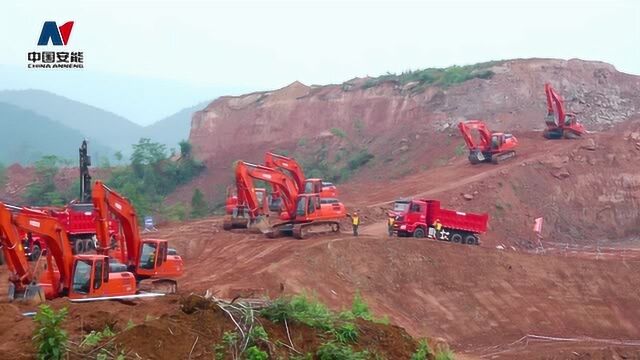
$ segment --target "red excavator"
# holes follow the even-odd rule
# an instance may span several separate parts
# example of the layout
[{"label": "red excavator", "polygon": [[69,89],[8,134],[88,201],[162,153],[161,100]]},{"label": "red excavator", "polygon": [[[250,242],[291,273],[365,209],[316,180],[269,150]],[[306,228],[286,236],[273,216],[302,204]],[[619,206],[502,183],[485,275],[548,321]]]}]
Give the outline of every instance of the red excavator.
[{"label": "red excavator", "polygon": [[290,175],[295,182],[299,193],[312,194],[319,193],[321,198],[337,198],[337,190],[335,185],[329,182],[325,182],[318,178],[312,178],[306,179],[301,167],[295,159],[280,155],[270,152],[266,152],[264,161],[266,167],[284,170]]},{"label": "red excavator", "polygon": [[[67,234],[58,219],[38,210],[14,207],[0,203],[0,240],[10,274],[9,300],[17,298],[26,300],[39,301],[67,296],[73,301],[90,301],[116,299],[130,299],[138,297],[156,296],[160,294],[137,294],[135,278],[132,273],[124,271],[116,272],[111,270],[109,257],[105,255],[73,255]],[[38,276],[37,271],[32,271],[29,267],[18,235],[19,230],[36,234],[43,238],[47,244],[46,257],[46,268],[42,274]]]},{"label": "red excavator", "polygon": [[[483,162],[491,162],[495,164],[507,159],[514,157],[516,153],[514,150],[518,143],[517,138],[511,134],[490,131],[482,120],[469,120],[464,122],[459,122],[458,127],[462,135],[469,150],[469,154],[468,158],[471,164],[477,164]],[[471,133],[472,130],[477,130],[480,136],[479,143],[476,143]]]},{"label": "red excavator", "polygon": [[[231,215],[235,212],[233,211],[238,209],[238,199],[237,190],[232,186],[228,186],[226,190],[226,194],[225,213]],[[260,204],[267,201],[267,194],[266,189],[262,188],[255,188],[256,195]]]},{"label": "red excavator", "polygon": [[[160,239],[142,239],[138,227],[138,219],[134,208],[128,200],[99,181],[95,181],[92,193],[92,201],[97,213],[96,223],[98,243],[97,254],[108,255],[110,250],[118,246],[120,251],[116,253],[116,257],[134,274],[137,281],[148,279],[153,279],[154,285],[169,286],[168,292],[176,292],[178,283],[173,279],[183,274],[183,262],[181,257],[176,254],[175,250],[168,247],[168,241]],[[120,222],[121,231],[117,236],[119,244],[112,244],[108,225],[112,214]]]},{"label": "red excavator", "polygon": [[566,112],[564,106],[564,99],[557,93],[555,91],[549,83],[545,83],[545,92],[547,104],[547,113],[545,121],[547,127],[543,133],[544,137],[548,139],[577,138],[584,134],[586,132],[583,125],[577,122],[576,114],[570,112]]},{"label": "red excavator", "polygon": [[[245,162],[239,161],[236,166],[236,182],[238,193],[238,203],[245,207],[249,220],[244,222],[249,226],[254,225],[262,232],[270,236],[283,231],[291,231],[294,237],[301,239],[309,231],[325,228],[332,232],[339,232],[339,219],[346,217],[345,206],[336,199],[322,199],[319,193],[311,194],[303,194],[298,192],[298,188],[294,181],[288,176],[275,169]],[[268,225],[267,218],[269,214],[259,206],[253,186],[253,179],[266,181],[281,195],[284,211],[279,214],[280,222]],[[230,217],[226,217],[223,227],[228,230],[232,228],[236,222]]]}]

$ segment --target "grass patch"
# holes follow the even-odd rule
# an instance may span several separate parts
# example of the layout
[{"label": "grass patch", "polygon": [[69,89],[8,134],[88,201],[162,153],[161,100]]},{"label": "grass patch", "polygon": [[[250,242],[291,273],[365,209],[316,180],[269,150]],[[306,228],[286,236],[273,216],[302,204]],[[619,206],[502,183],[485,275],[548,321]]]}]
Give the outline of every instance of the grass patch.
[{"label": "grass patch", "polygon": [[414,89],[422,89],[426,86],[436,86],[447,87],[477,78],[482,79],[489,79],[495,74],[490,68],[504,62],[502,61],[491,61],[472,65],[458,66],[456,65],[445,68],[430,68],[418,70],[412,70],[406,71],[400,74],[390,73],[377,77],[367,79],[362,86],[363,89],[373,87],[385,82],[392,82],[404,85],[413,82],[419,83]]}]

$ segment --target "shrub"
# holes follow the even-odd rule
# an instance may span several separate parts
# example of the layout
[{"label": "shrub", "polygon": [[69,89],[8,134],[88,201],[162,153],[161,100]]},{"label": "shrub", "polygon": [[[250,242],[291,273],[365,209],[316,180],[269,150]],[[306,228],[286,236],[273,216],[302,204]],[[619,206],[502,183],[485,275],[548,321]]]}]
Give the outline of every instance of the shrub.
[{"label": "shrub", "polygon": [[267,352],[261,350],[257,347],[254,345],[255,346],[248,347],[245,352],[246,358],[248,360],[267,360],[268,356]]},{"label": "shrub", "polygon": [[98,331],[92,330],[89,334],[85,335],[84,340],[80,343],[80,347],[87,346],[94,346],[98,344],[102,339],[107,338],[113,337],[115,335],[107,325],[102,331]]},{"label": "shrub", "polygon": [[437,360],[453,360],[455,359],[454,354],[450,349],[446,348],[445,349],[441,349],[436,353],[435,358]]},{"label": "shrub", "polygon": [[456,157],[462,156],[467,152],[467,148],[465,144],[459,144],[455,149],[455,153]]},{"label": "shrub", "polygon": [[346,134],[342,129],[334,127],[335,128],[331,128],[330,131],[334,136],[341,138],[346,138],[347,135]]},{"label": "shrub", "polygon": [[209,213],[208,207],[203,194],[199,188],[196,188],[193,193],[191,200],[191,217],[196,218],[200,218],[205,216]]},{"label": "shrub", "polygon": [[66,346],[68,338],[67,332],[61,329],[61,325],[69,312],[65,307],[57,312],[47,305],[41,305],[38,312],[34,318],[37,325],[33,338],[37,347],[37,358],[43,360],[57,360],[62,359],[66,352]]},{"label": "shrub", "polygon": [[356,342],[358,337],[358,328],[354,323],[346,322],[338,327],[333,331],[334,335],[339,342],[342,343]]},{"label": "shrub", "polygon": [[411,360],[427,360],[428,356],[432,354],[432,352],[428,344],[425,340],[421,340],[419,343],[415,353],[411,356]]},{"label": "shrub", "polygon": [[348,165],[349,169],[354,170],[364,165],[374,158],[374,155],[368,152],[368,150],[364,149],[358,152],[349,158],[348,163]]},{"label": "shrub", "polygon": [[349,346],[331,341],[321,345],[317,350],[316,355],[319,360],[364,360],[369,358],[369,353],[365,351],[360,352],[356,352]]},{"label": "shrub", "polygon": [[367,320],[373,320],[373,317],[370,312],[368,305],[361,296],[359,291],[357,291],[354,296],[352,303],[352,307],[351,311],[354,316]]}]

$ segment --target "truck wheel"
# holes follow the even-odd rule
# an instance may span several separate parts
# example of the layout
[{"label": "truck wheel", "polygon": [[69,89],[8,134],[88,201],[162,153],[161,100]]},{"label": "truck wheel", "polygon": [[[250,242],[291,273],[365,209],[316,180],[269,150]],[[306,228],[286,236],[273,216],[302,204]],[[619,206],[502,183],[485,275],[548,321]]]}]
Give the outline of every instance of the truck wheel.
[{"label": "truck wheel", "polygon": [[34,243],[33,246],[33,248],[31,252],[30,260],[33,261],[37,260],[40,256],[42,252],[40,245],[36,243]]},{"label": "truck wheel", "polygon": [[88,252],[94,249],[95,249],[95,247],[92,239],[90,238],[84,240],[84,247],[86,252]]},{"label": "truck wheel", "polygon": [[451,237],[451,241],[455,243],[460,243],[462,240],[462,235],[461,235],[458,233],[453,233]]},{"label": "truck wheel", "polygon": [[473,235],[467,235],[464,240],[465,243],[469,245],[477,245],[477,238]]},{"label": "truck wheel", "polygon": [[415,229],[414,234],[413,234],[415,238],[423,238],[425,237],[425,233],[424,229],[420,228],[416,228],[418,229]]},{"label": "truck wheel", "polygon": [[74,242],[74,246],[75,254],[80,254],[84,253],[84,241],[81,239],[76,239]]}]

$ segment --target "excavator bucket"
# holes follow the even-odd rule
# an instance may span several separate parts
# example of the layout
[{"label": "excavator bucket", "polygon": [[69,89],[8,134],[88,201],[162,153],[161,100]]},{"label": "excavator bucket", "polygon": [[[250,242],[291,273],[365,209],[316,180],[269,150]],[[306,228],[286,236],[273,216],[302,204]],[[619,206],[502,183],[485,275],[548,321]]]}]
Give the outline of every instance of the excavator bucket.
[{"label": "excavator bucket", "polygon": [[25,287],[24,291],[16,291],[14,284],[9,284],[8,294],[8,298],[10,302],[15,301],[28,304],[39,304],[45,302],[45,293],[43,288],[38,284],[30,284]]},{"label": "excavator bucket", "polygon": [[273,230],[267,218],[263,216],[258,216],[254,221],[251,227],[251,228],[256,229],[260,232],[260,233],[265,234],[272,232]]}]

